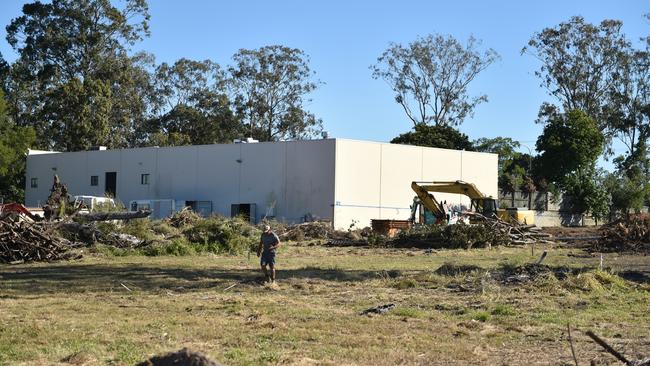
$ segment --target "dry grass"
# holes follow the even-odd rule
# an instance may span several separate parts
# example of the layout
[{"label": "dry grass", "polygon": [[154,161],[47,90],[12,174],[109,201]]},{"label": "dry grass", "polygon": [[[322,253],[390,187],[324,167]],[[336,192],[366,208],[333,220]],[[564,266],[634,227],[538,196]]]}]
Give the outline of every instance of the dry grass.
[{"label": "dry grass", "polygon": [[[562,281],[542,277],[523,285],[503,286],[493,279],[498,266],[523,264],[533,260],[528,249],[501,248],[497,250],[443,251],[428,255],[423,251],[355,248],[329,248],[291,245],[283,247],[279,255],[279,288],[260,285],[256,257],[239,256],[143,257],[90,257],[81,261],[0,267],[0,365],[131,365],[152,355],[186,347],[203,352],[224,364],[245,365],[268,364],[355,364],[378,365],[415,364],[565,364],[572,361],[564,332],[567,322],[582,330],[592,329],[632,358],[650,349],[650,291],[647,258],[607,256],[605,263],[616,271],[635,269],[642,271],[631,274],[637,282],[624,281],[608,272],[590,270]],[[595,269],[600,259],[565,249],[550,249],[546,264]],[[577,330],[574,335],[578,355],[584,364],[593,358],[613,361]],[[360,316],[362,309],[393,302],[398,306],[386,315]],[[443,264],[481,267],[468,272],[435,273]]]}]

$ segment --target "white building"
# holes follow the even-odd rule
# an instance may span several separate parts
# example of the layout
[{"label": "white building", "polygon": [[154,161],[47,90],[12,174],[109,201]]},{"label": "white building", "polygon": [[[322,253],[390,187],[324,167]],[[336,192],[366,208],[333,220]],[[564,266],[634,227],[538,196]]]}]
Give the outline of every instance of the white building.
[{"label": "white building", "polygon": [[[286,222],[299,222],[311,219],[331,219],[336,228],[346,228],[353,223],[360,227],[370,225],[370,219],[408,219],[414,194],[409,186],[412,181],[445,181],[462,180],[476,184],[483,193],[497,198],[497,155],[491,154],[342,139],[326,139],[288,142],[251,143],[87,151],[66,153],[31,151],[27,158],[26,183],[26,206],[40,206],[46,201],[54,174],[58,174],[72,195],[102,196],[107,192],[113,192],[116,198],[127,205],[136,200],[162,200],[160,204],[174,201],[176,209],[187,204],[205,213],[216,213],[228,216],[235,213],[250,213],[255,223],[267,216]],[[453,204],[468,203],[467,197],[438,193],[435,197]]]}]

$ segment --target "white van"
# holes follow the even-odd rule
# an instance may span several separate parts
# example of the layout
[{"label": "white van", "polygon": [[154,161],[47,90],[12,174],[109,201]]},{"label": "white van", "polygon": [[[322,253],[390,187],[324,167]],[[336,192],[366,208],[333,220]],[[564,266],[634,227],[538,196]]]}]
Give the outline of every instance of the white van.
[{"label": "white van", "polygon": [[82,203],[87,208],[89,212],[93,212],[98,206],[107,206],[112,208],[116,207],[114,199],[108,197],[92,196],[81,195],[73,196],[75,205]]}]

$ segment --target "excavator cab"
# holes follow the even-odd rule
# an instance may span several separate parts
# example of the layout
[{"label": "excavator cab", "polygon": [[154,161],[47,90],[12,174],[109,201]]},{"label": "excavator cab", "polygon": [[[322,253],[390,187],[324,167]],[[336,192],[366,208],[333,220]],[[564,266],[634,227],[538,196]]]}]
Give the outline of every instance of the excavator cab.
[{"label": "excavator cab", "polygon": [[445,217],[438,212],[433,211],[424,205],[420,199],[416,196],[413,201],[413,203],[411,206],[411,213],[410,222],[415,224],[416,223],[424,224],[428,225],[433,224],[438,224],[444,221]]},{"label": "excavator cab", "polygon": [[484,197],[482,198],[477,198],[471,199],[471,211],[478,213],[486,217],[493,218],[497,217],[497,204],[496,200],[490,197]]}]

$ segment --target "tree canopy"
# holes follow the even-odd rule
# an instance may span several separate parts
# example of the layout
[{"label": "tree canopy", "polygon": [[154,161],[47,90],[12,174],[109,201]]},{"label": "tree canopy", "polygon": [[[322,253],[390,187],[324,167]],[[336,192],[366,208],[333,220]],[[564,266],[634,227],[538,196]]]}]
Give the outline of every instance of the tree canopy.
[{"label": "tree canopy", "polygon": [[[122,8],[114,7],[109,0],[76,1],[55,0],[47,4],[39,2],[29,3],[23,6],[23,15],[13,19],[7,27],[7,40],[20,56],[11,67],[7,89],[15,123],[22,126],[33,126],[37,134],[37,142],[40,147],[71,151],[85,149],[93,145],[125,146],[134,130],[133,125],[142,120],[142,95],[137,92],[139,87],[134,85],[145,73],[138,69],[141,59],[128,56],[128,47],[148,35],[148,7],[145,0],[127,0]],[[125,139],[115,139],[115,135]]]},{"label": "tree canopy", "polygon": [[439,126],[432,126],[421,124],[414,126],[414,130],[400,135],[391,140],[391,143],[398,144],[404,144],[429,147],[462,150],[473,150],[473,146],[468,137],[452,127],[443,125]]},{"label": "tree canopy", "polygon": [[231,87],[237,115],[248,128],[251,136],[262,141],[272,141],[284,139],[300,139],[319,136],[322,131],[322,121],[304,109],[304,103],[311,101],[306,97],[318,87],[318,82],[312,79],[314,74],[310,68],[308,56],[301,50],[278,45],[272,45],[253,50],[242,49],[233,56],[234,65],[229,68]]},{"label": "tree canopy", "polygon": [[[553,28],[546,28],[535,34],[529,41],[527,46],[522,49],[522,53],[532,54],[542,64],[535,74],[541,81],[540,86],[546,89],[550,95],[556,97],[564,111],[581,110],[596,121],[602,129],[605,125],[602,108],[607,104],[608,94],[622,76],[626,51],[630,45],[622,31],[622,22],[615,20],[604,20],[598,25],[592,25],[579,16],[575,16]],[[542,117],[549,115],[553,109],[553,105],[545,104],[540,111]]]},{"label": "tree canopy", "polygon": [[35,138],[35,134],[33,129],[29,127],[20,127],[12,123],[7,113],[7,107],[2,89],[0,89],[0,198],[5,202],[9,202],[13,201],[20,202],[24,201],[25,171],[25,158],[27,151],[34,142]]},{"label": "tree canopy", "polygon": [[384,79],[395,93],[395,101],[401,105],[409,119],[415,124],[431,124],[439,126],[459,126],[467,116],[472,116],[477,105],[488,100],[486,95],[470,96],[467,88],[476,76],[499,58],[498,54],[492,49],[481,50],[481,42],[471,36],[464,45],[451,36],[433,34],[418,39],[405,46],[398,44],[391,44],[377,60],[377,64],[371,66],[374,79]]}]

